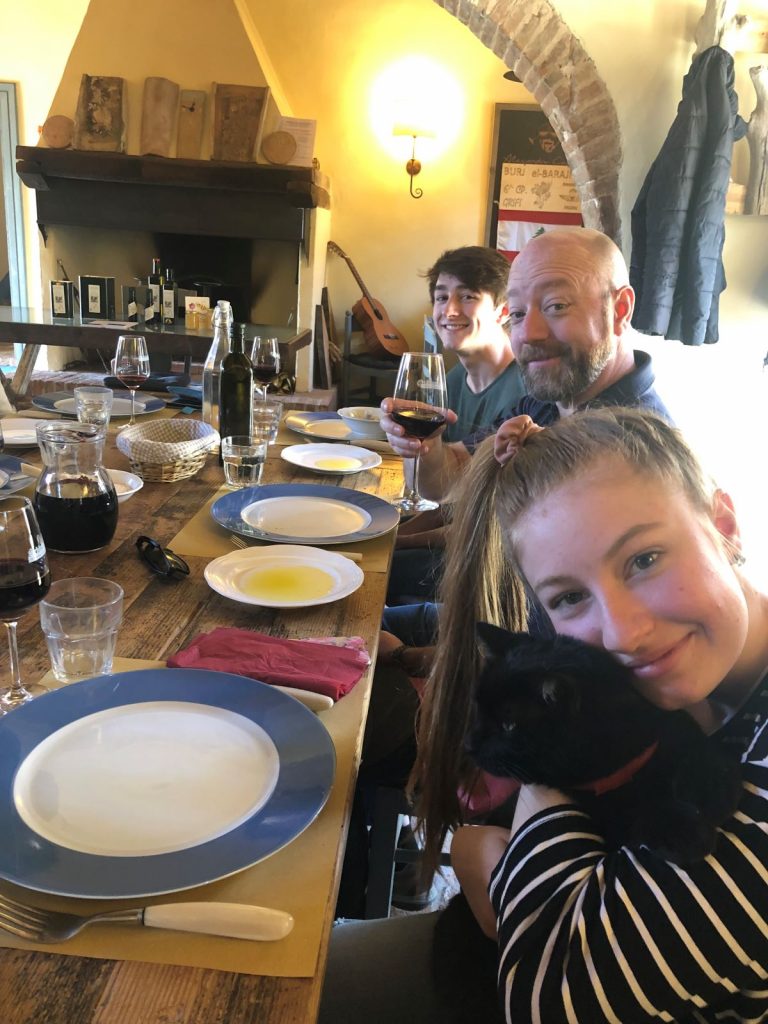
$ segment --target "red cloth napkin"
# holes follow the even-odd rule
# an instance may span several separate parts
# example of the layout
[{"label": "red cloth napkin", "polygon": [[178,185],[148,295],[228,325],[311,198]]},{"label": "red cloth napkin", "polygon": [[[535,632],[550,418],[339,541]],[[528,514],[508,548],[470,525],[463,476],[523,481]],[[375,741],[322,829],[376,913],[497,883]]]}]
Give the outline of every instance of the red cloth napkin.
[{"label": "red cloth napkin", "polygon": [[320,642],[284,639],[234,627],[221,627],[195,638],[191,644],[168,659],[168,667],[185,667],[233,673],[272,684],[285,685],[330,696],[334,701],[348,693],[361,677],[370,661],[367,651],[338,645],[338,639],[328,638]]}]

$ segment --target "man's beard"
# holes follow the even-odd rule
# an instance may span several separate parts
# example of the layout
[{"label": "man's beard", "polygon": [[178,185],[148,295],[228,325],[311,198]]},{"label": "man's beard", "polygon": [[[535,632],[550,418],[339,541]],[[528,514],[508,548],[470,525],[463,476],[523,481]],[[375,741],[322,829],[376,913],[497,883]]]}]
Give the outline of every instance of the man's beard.
[{"label": "man's beard", "polygon": [[[532,397],[540,401],[556,402],[570,407],[599,376],[613,353],[613,346],[610,340],[598,347],[576,354],[566,346],[560,346],[555,352],[533,346],[524,346],[518,358],[521,374],[527,390]],[[542,369],[530,368],[528,362],[557,356],[560,360],[555,368]]]}]

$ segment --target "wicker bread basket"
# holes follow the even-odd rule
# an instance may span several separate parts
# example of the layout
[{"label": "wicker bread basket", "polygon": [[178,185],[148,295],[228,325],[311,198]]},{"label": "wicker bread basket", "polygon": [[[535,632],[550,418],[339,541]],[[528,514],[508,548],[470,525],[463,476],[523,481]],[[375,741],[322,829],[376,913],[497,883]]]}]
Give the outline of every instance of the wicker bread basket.
[{"label": "wicker bread basket", "polygon": [[218,445],[220,440],[218,432],[208,424],[199,421],[174,419],[152,421],[124,429],[117,437],[117,447],[129,460],[133,471],[149,482],[172,482],[191,477],[201,469],[209,452]]}]

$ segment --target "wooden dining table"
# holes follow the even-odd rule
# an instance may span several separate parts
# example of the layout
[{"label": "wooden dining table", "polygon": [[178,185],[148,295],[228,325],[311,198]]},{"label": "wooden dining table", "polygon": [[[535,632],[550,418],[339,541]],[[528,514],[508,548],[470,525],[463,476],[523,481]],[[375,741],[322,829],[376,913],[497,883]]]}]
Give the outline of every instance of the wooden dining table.
[{"label": "wooden dining table", "polygon": [[[198,635],[225,624],[285,637],[361,636],[365,641],[373,663],[357,685],[322,717],[336,743],[337,765],[331,795],[317,819],[294,841],[262,863],[248,868],[258,889],[259,871],[278,873],[281,863],[293,866],[297,891],[304,884],[300,864],[310,865],[321,836],[331,843],[322,870],[310,872],[311,890],[305,894],[324,907],[311,976],[290,977],[259,971],[260,943],[237,943],[254,948],[248,970],[230,969],[228,963],[190,965],[104,957],[97,949],[94,955],[74,955],[66,949],[43,952],[19,942],[20,948],[0,948],[0,1019],[6,1024],[242,1024],[306,1024],[316,1019],[364,728],[395,531],[382,540],[351,544],[363,553],[364,582],[358,591],[337,602],[308,609],[284,611],[241,604],[222,597],[209,588],[202,573],[211,555],[179,551],[191,567],[189,578],[172,581],[154,575],[137,555],[135,539],[145,533],[167,546],[221,490],[224,478],[216,456],[211,454],[202,470],[189,479],[168,483],[149,483],[120,506],[117,531],[110,545],[98,551],[74,555],[49,553],[53,579],[90,575],[114,579],[125,589],[124,615],[117,642],[117,660],[132,659],[164,661]],[[402,491],[402,474],[400,460],[387,456],[380,467],[350,476],[318,476],[280,459],[282,445],[302,440],[282,430],[277,444],[271,447],[262,483],[322,483],[362,489],[390,501]],[[23,680],[39,680],[51,668],[36,610],[19,620],[18,638]],[[128,462],[115,446],[116,426],[111,425],[104,456],[105,466],[129,470]],[[38,451],[12,453],[39,464]],[[7,679],[8,655],[3,649],[0,673]],[[28,892],[29,902],[40,903],[40,894]],[[92,926],[84,934],[94,935],[101,926]],[[370,559],[364,550],[375,544]],[[161,933],[171,943],[174,933]]]}]

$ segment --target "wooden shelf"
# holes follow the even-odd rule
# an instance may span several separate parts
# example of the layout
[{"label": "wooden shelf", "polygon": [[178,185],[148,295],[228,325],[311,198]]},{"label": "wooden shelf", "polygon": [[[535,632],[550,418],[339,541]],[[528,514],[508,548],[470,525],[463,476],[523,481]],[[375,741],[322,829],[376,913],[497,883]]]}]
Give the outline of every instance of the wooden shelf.
[{"label": "wooden shelf", "polygon": [[252,164],[142,157],[113,153],[99,153],[17,146],[17,172],[23,183],[37,192],[38,220],[45,238],[45,225],[53,224],[114,229],[300,241],[305,237],[304,210],[331,205],[325,177],[312,168],[267,166]]}]

